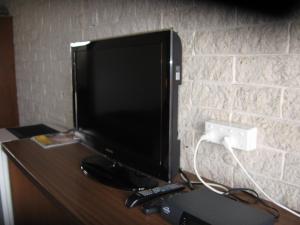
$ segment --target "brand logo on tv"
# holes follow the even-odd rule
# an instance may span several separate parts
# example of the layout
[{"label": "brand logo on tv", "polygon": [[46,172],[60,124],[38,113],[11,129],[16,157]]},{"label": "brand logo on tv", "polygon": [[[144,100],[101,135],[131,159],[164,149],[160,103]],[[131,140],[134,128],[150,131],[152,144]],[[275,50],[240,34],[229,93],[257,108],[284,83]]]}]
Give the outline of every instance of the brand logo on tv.
[{"label": "brand logo on tv", "polygon": [[168,207],[163,207],[162,209],[163,213],[167,214],[166,215],[170,214],[170,208]]}]

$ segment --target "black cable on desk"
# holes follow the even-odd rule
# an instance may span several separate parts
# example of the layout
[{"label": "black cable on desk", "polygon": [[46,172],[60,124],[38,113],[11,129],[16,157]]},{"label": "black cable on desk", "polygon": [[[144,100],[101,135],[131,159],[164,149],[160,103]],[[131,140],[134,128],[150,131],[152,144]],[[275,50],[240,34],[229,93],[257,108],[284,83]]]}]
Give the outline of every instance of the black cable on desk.
[{"label": "black cable on desk", "polygon": [[[224,194],[228,197],[234,200],[235,200],[248,204],[255,204],[260,203],[266,208],[265,210],[274,216],[275,219],[277,219],[280,217],[280,213],[279,210],[269,205],[266,201],[259,197],[258,193],[255,190],[247,188],[232,188],[226,193]],[[244,199],[236,195],[239,193],[242,193],[254,199],[254,202]]]}]

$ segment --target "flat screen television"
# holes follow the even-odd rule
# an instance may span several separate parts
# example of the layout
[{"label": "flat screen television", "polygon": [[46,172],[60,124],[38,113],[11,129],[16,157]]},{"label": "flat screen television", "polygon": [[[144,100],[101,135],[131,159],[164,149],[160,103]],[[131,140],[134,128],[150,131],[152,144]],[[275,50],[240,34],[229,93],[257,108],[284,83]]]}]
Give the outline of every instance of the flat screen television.
[{"label": "flat screen television", "polygon": [[94,148],[98,154],[83,160],[81,167],[85,174],[90,175],[107,184],[126,189],[147,188],[154,186],[154,182],[149,182],[147,175],[170,182],[177,172],[179,165],[180,142],[177,137],[178,86],[181,82],[181,44],[179,36],[172,30],[160,31],[92,41],[72,43],[71,47],[72,57],[74,126],[77,132],[81,137],[84,143]]}]

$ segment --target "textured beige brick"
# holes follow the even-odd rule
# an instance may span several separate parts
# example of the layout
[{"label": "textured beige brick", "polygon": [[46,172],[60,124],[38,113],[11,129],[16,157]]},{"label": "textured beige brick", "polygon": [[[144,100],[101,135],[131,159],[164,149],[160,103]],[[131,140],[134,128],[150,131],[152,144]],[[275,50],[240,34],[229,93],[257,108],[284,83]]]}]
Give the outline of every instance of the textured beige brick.
[{"label": "textured beige brick", "polygon": [[196,56],[194,57],[189,57],[184,65],[184,70],[189,77],[190,80],[201,81],[201,80],[216,81],[232,82],[233,78],[232,71],[232,64],[233,60],[232,57],[226,57],[204,56]]},{"label": "textured beige brick", "polygon": [[[204,143],[200,147],[198,151],[197,164],[197,169],[201,176],[208,178],[220,183],[227,185],[232,186],[233,181],[232,180],[234,166],[233,168],[234,161],[230,160],[230,156],[222,146],[220,146],[208,143]],[[190,148],[186,149],[181,149],[181,165],[183,169],[193,173],[195,173],[194,170],[193,160],[194,154],[195,149]]]},{"label": "textured beige brick", "polygon": [[278,149],[289,151],[299,151],[300,141],[300,125],[295,123],[290,123],[285,121],[269,119],[264,117],[248,116],[234,113],[232,117],[232,121],[237,123],[246,124],[254,126],[258,128],[258,146],[266,146]]},{"label": "textured beige brick", "polygon": [[[71,58],[70,43],[70,42],[65,41],[67,42],[53,46],[50,50],[50,60],[56,61],[69,59]],[[79,40],[74,38],[71,42],[78,41],[76,40]],[[79,39],[80,42],[83,39]]]},{"label": "textured beige brick", "polygon": [[123,1],[113,0],[111,1],[104,1],[103,3],[99,2],[103,7],[104,8],[100,10],[104,10],[102,15],[100,14],[99,14],[105,22],[110,23],[115,23],[113,24],[119,23],[126,24],[123,22],[130,22],[132,18],[134,18],[136,8],[134,7],[135,1],[133,0],[125,0]]},{"label": "textured beige brick", "polygon": [[[109,30],[113,36],[124,35],[132,33],[143,32],[153,30],[157,30],[161,28],[161,7],[162,3],[156,0],[152,1],[147,0],[143,1],[128,0],[124,1],[113,0],[113,1],[98,2],[99,6],[97,13],[99,19],[100,27],[103,27],[105,33]],[[107,28],[108,24],[112,29]],[[102,23],[105,26],[101,26]]]},{"label": "textured beige brick", "polygon": [[115,25],[107,26],[106,27],[106,23],[100,21],[100,23],[96,28],[95,26],[94,30],[96,37],[96,39],[100,39],[107,38],[114,36],[115,31],[114,31],[116,27]]},{"label": "textured beige brick", "polygon": [[179,100],[180,104],[191,104],[191,93],[192,85],[192,81],[183,81],[181,85],[179,87]]},{"label": "textured beige brick", "polygon": [[181,129],[190,129],[191,125],[191,115],[190,115],[192,107],[191,106],[186,104],[181,104],[183,103],[179,102],[178,113],[178,128]]},{"label": "textured beige brick", "polygon": [[145,0],[141,1],[135,1],[134,6],[136,9],[135,16],[135,20],[134,22],[136,30],[140,32],[157,30],[161,29],[161,20],[162,10],[164,5],[164,1],[156,0]]},{"label": "textured beige brick", "polygon": [[270,116],[278,116],[279,118],[280,112],[280,89],[278,88],[258,87],[248,86],[234,85],[234,98],[233,109],[235,110],[262,114]]},{"label": "textured beige brick", "polygon": [[224,27],[229,26],[234,24],[235,22],[234,8],[230,8],[220,7],[216,4],[205,1],[189,1],[179,0],[175,1],[173,0],[169,0],[165,7],[163,11],[163,27],[173,27],[178,30],[193,30],[202,29],[208,27]]},{"label": "textured beige brick", "polygon": [[[251,175],[254,179],[262,188],[266,193],[278,202],[289,207],[293,209],[299,210],[300,208],[300,201],[299,203],[300,195],[300,189],[296,186],[290,185],[278,180],[272,180],[274,179],[251,174]],[[234,172],[234,176],[233,180],[234,182],[234,187],[246,187],[254,189],[259,193],[260,197],[261,197],[265,199],[267,198],[259,192],[244,174],[240,169],[235,169]]]},{"label": "textured beige brick", "polygon": [[179,130],[179,136],[181,143],[181,150],[180,154],[181,154],[180,160],[180,164],[181,168],[183,168],[188,171],[192,171],[192,163],[189,159],[191,152],[195,151],[194,150],[194,142],[193,144],[194,138],[194,133],[190,130]]},{"label": "textured beige brick", "polygon": [[229,54],[238,53],[237,32],[235,29],[227,29],[225,30],[201,31],[195,33],[195,54]]},{"label": "textured beige brick", "polygon": [[190,80],[190,75],[191,77],[190,73],[192,72],[193,68],[191,68],[195,65],[192,65],[191,58],[192,58],[192,54],[185,56],[182,57],[182,75],[181,77],[182,81]]},{"label": "textured beige brick", "polygon": [[81,1],[77,1],[73,3],[75,4],[70,4],[66,1],[56,1],[54,2],[49,2],[47,9],[46,9],[49,13],[47,17],[45,17],[45,24],[49,27],[49,31],[54,34],[58,36],[62,31],[66,34],[70,32],[75,29],[82,29],[83,27],[82,23],[83,13],[82,8]]},{"label": "textured beige brick", "polygon": [[188,171],[192,173],[194,173],[193,167],[192,156],[192,150],[181,145],[180,154],[180,166],[183,170]]},{"label": "textured beige brick", "polygon": [[203,134],[205,126],[205,121],[211,120],[224,121],[229,121],[229,111],[214,109],[209,109],[194,107],[189,114],[190,120],[190,126],[195,130],[197,138],[199,138],[199,136]]},{"label": "textured beige brick", "polygon": [[100,38],[97,33],[98,33],[97,30],[97,28],[100,28],[98,27],[99,26],[85,29],[82,30],[82,40],[86,41],[89,40],[94,40],[101,39],[101,35]]},{"label": "textured beige brick", "polygon": [[228,29],[224,30],[202,31],[197,32],[195,36],[195,54],[212,54],[216,53],[223,54],[232,54],[236,53],[243,54],[274,53],[285,53],[287,48],[288,40],[288,25],[279,23],[275,24],[261,25],[245,27]]},{"label": "textured beige brick", "polygon": [[300,162],[300,153],[291,152],[286,154],[285,164],[284,171],[284,175],[283,179],[288,182],[299,186],[300,188],[300,166],[299,168]]},{"label": "textured beige brick", "polygon": [[[230,153],[221,146],[205,142],[202,143],[199,149],[197,159],[198,165],[198,169],[200,174],[205,177],[221,183],[223,184],[232,186],[233,169],[235,164],[233,159],[231,158]],[[194,151],[193,151],[190,157],[193,159]],[[196,146],[196,141],[195,144]]]},{"label": "textured beige brick", "polygon": [[82,13],[82,27],[85,28],[92,28],[98,25],[99,21],[99,18],[101,15],[101,12],[100,15],[99,15],[99,11],[102,12],[103,8],[104,9],[103,5],[104,7],[103,1],[97,1],[93,0],[91,1],[82,1],[81,9]]},{"label": "textured beige brick", "polygon": [[286,89],[284,93],[284,99],[282,107],[282,113],[284,118],[294,120],[300,120],[300,89]]},{"label": "textured beige brick", "polygon": [[183,59],[190,57],[192,55],[194,55],[194,33],[196,33],[192,30],[186,31],[176,30],[174,30],[178,32],[178,34],[180,37],[182,45],[182,53]]},{"label": "textured beige brick", "polygon": [[194,147],[194,134],[193,130],[183,130],[179,129],[178,137],[181,141],[181,147],[184,148],[189,149],[193,149]]},{"label": "textured beige brick", "polygon": [[231,86],[218,85],[212,84],[203,83],[199,81],[195,81],[193,82],[192,93],[192,103],[194,106],[205,107],[210,107],[218,109],[229,109],[231,101]]},{"label": "textured beige brick", "polygon": [[205,121],[209,120],[228,121],[229,121],[229,110],[228,112],[223,110],[213,109],[209,109],[193,107],[189,107],[186,105],[179,107],[179,114],[178,125],[180,129],[178,130],[194,130],[196,136],[194,137],[198,140],[200,136],[204,133],[204,129]]},{"label": "textured beige brick", "polygon": [[260,56],[242,57],[238,57],[236,64],[236,81],[239,82],[257,84],[263,84],[274,85],[300,87],[300,66],[299,62],[300,60],[300,56],[296,55],[279,55],[277,56]]},{"label": "textured beige brick", "polygon": [[290,30],[290,46],[289,51],[292,53],[300,53],[300,24],[299,22],[297,23],[292,23]]},{"label": "textured beige brick", "polygon": [[239,46],[238,52],[246,54],[247,53],[285,53],[288,43],[288,27],[287,23],[275,23],[273,24],[269,24],[258,26],[237,29],[237,41],[240,45]]},{"label": "textured beige brick", "polygon": [[20,44],[20,48],[19,46],[15,46],[15,55],[16,61],[23,62],[27,61],[31,61],[32,58],[29,58],[28,55],[31,51],[30,50],[30,45],[26,44],[28,45]]},{"label": "textured beige brick", "polygon": [[256,150],[248,152],[239,150],[236,150],[235,152],[237,156],[242,163],[246,168],[248,170],[257,174],[265,175],[266,176],[279,179],[281,175],[282,169],[283,157],[284,159],[283,153],[276,150],[274,150],[263,148],[257,148]]}]

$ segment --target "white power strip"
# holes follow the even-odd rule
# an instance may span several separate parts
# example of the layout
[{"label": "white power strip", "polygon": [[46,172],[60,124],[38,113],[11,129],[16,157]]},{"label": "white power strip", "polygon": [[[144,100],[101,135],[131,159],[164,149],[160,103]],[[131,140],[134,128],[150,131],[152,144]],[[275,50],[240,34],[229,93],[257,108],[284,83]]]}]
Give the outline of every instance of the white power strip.
[{"label": "white power strip", "polygon": [[257,129],[258,128],[245,125],[236,124],[232,123],[228,123],[217,121],[206,121],[205,126],[205,133],[208,134],[212,134],[210,140],[208,141],[218,144],[222,144],[224,137],[230,137],[232,138],[231,143],[231,147],[242,150],[249,151],[256,149],[257,137]]}]

